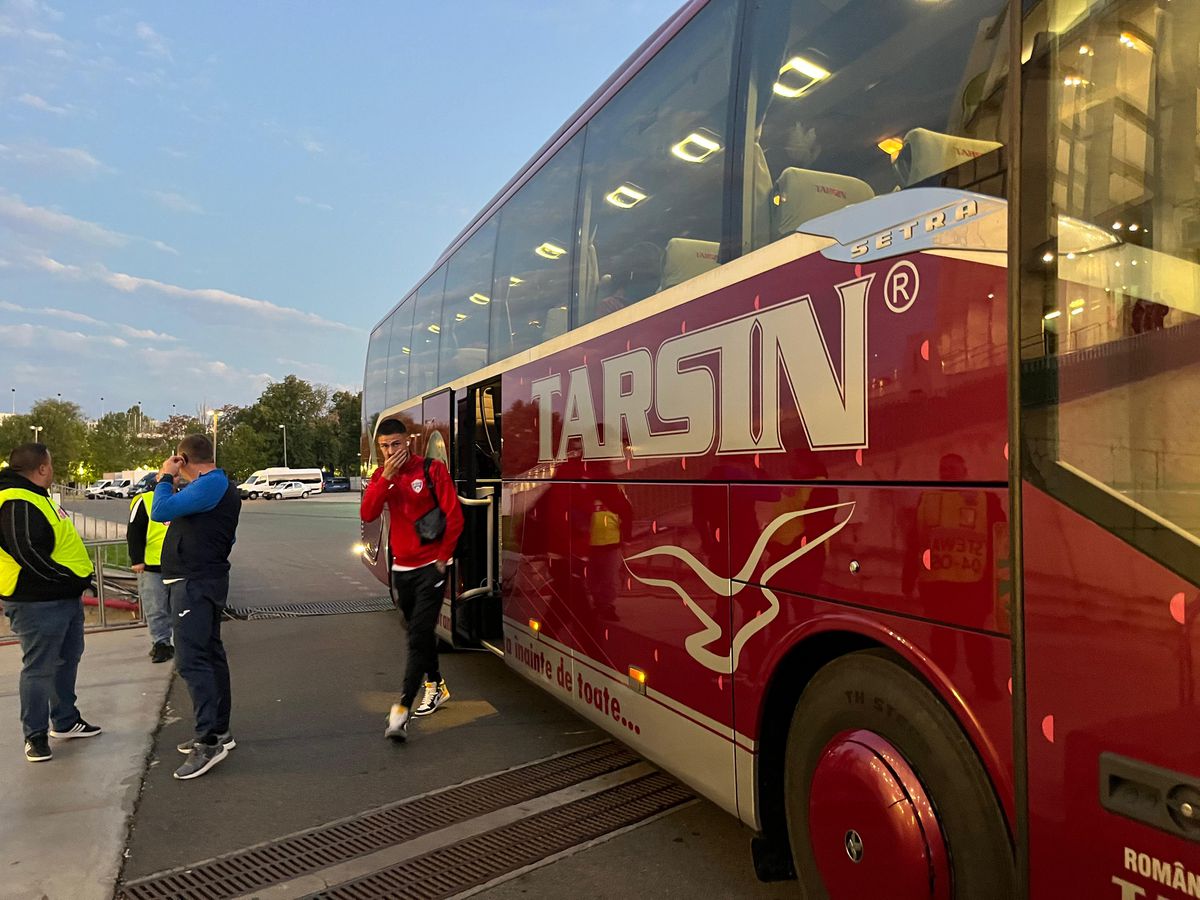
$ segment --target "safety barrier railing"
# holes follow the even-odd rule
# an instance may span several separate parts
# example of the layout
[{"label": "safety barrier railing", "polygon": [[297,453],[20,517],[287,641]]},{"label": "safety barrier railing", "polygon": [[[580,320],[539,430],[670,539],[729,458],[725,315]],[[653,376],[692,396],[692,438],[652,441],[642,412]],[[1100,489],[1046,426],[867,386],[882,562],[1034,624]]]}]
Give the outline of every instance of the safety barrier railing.
[{"label": "safety barrier railing", "polygon": [[[145,622],[138,596],[137,575],[132,570],[125,540],[84,541],[94,565],[94,590],[86,591],[83,598],[86,632],[94,632],[143,627]],[[0,644],[15,643],[17,639],[11,632],[7,617],[0,619]]]}]

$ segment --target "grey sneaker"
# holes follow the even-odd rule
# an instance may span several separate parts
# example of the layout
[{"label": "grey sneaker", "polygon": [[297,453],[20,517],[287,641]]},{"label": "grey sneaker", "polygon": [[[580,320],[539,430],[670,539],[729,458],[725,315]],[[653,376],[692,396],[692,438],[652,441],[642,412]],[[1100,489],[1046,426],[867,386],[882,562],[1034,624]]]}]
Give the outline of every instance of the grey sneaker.
[{"label": "grey sneaker", "polygon": [[[228,751],[234,749],[237,745],[230,731],[217,735],[218,742]],[[195,743],[195,738],[191,738],[178,744],[177,749],[180,753],[186,755],[190,753]]]},{"label": "grey sneaker", "polygon": [[385,737],[396,742],[405,742],[407,738],[407,728],[412,716],[411,708],[398,704],[392,704],[388,719],[388,726],[385,732]]},{"label": "grey sneaker", "polygon": [[196,742],[192,747],[186,760],[174,773],[174,778],[180,780],[189,780],[203,775],[226,757],[229,753],[221,743],[207,744]]}]

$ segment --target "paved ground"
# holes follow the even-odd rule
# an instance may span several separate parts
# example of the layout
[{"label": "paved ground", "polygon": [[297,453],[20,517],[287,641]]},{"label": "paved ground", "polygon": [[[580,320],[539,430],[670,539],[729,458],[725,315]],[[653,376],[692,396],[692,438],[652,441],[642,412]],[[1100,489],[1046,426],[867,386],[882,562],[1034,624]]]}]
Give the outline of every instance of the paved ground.
[{"label": "paved ground", "polygon": [[170,666],[152,665],[146,657],[148,643],[143,629],[88,636],[78,679],[79,706],[85,718],[105,729],[101,735],[85,740],[51,741],[54,759],[35,765],[24,761],[17,689],[21,651],[14,645],[0,647],[0,766],[4,771],[0,801],[0,894],[6,898],[77,898],[84,900],[110,898],[120,865],[128,820],[138,796],[143,771],[170,678]]},{"label": "paved ground", "polygon": [[[601,734],[486,653],[456,653],[443,657],[443,667],[454,701],[434,717],[418,722],[411,743],[398,747],[382,739],[383,719],[403,668],[403,631],[394,613],[371,613],[227,623],[224,630],[234,678],[236,750],[209,776],[184,784],[170,778],[181,758],[173,746],[189,734],[190,703],[178,679],[171,688],[165,723],[155,746],[129,841],[125,880],[184,865],[603,739]],[[703,801],[483,891],[482,897],[575,897],[680,896],[701,891],[721,897],[781,897],[794,895],[794,885],[761,886],[754,878],[749,859],[749,832],[726,814]],[[303,501],[245,503],[234,559],[231,593],[239,604],[260,606],[377,596],[384,594],[349,549],[358,536],[356,497],[343,495]],[[79,504],[91,515],[118,518],[126,507],[118,500]]]}]

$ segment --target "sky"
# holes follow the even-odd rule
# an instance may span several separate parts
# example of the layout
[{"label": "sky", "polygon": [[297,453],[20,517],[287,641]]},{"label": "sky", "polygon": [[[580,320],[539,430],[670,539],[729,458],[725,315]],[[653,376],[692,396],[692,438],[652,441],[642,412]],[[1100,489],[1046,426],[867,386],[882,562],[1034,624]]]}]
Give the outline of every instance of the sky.
[{"label": "sky", "polygon": [[57,2],[0,0],[0,411],[26,411],[35,400],[62,395],[93,417],[140,403],[151,417],[253,401],[267,384],[291,374],[338,389],[360,390],[369,329],[425,274],[448,243],[608,76],[678,7],[683,0],[460,0],[456,2],[257,3]]}]

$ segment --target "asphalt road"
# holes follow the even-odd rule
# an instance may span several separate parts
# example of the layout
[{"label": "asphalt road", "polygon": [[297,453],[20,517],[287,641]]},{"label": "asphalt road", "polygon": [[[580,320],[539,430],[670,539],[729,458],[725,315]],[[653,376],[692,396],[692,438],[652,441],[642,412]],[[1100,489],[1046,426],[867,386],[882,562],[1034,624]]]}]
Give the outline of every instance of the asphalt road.
[{"label": "asphalt road", "polygon": [[[182,759],[173,746],[190,735],[191,704],[181,680],[174,680],[129,839],[125,880],[206,859],[396,801],[603,740],[605,736],[483,651],[444,654],[441,667],[453,693],[452,702],[433,717],[416,722],[410,743],[398,747],[383,739],[384,718],[404,668],[404,631],[397,615],[385,612],[225,623],[224,634],[233,676],[237,749],[211,774],[192,782],[175,782],[170,774]],[[760,885],[753,876],[749,853],[750,832],[711,804],[699,802],[485,890],[480,896],[493,898],[550,897],[709,896],[763,898],[795,896],[795,884]],[[231,599],[240,605],[266,606],[380,596],[383,591],[349,549],[358,537],[356,494],[306,500],[245,503],[232,562]],[[121,519],[129,507],[120,500],[69,504],[100,518]]]}]

